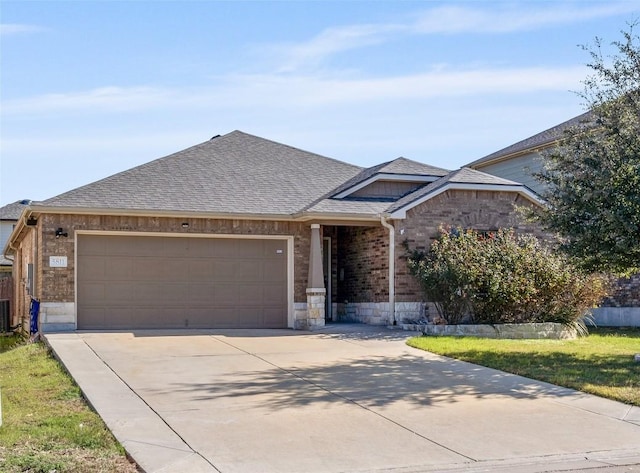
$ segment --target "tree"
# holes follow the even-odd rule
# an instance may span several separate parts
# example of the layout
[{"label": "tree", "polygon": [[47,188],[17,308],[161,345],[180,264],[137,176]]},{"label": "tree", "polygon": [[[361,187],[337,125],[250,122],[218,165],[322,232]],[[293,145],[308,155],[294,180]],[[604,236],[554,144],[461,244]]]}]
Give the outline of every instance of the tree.
[{"label": "tree", "polygon": [[623,39],[612,43],[617,54],[607,56],[603,54],[602,41],[597,37],[593,46],[582,46],[590,54],[591,62],[587,64],[593,73],[583,81],[584,90],[579,93],[590,112],[585,122],[568,130],[557,147],[543,154],[545,169],[537,176],[549,189],[543,196],[549,205],[539,218],[547,229],[558,233],[563,237],[561,247],[571,255],[578,257],[582,266],[591,271],[606,271],[626,276],[640,270],[640,38],[634,31],[635,24],[629,24],[629,31],[622,31]]}]

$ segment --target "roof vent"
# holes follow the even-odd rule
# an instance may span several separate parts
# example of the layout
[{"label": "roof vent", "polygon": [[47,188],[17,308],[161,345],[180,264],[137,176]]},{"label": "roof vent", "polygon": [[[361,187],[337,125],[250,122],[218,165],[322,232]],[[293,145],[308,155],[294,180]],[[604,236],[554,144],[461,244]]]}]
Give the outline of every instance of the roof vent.
[{"label": "roof vent", "polygon": [[24,199],[19,202],[22,205],[30,205],[32,201],[28,199]]},{"label": "roof vent", "polygon": [[214,136],[209,140],[213,140],[221,136],[220,134]]}]

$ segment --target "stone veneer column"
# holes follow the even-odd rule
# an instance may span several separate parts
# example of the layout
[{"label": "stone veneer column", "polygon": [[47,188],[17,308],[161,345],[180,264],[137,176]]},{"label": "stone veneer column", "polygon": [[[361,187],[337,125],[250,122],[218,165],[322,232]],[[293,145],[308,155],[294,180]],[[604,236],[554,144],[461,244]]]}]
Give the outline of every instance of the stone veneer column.
[{"label": "stone veneer column", "polygon": [[325,313],[326,291],[324,284],[322,261],[322,253],[319,224],[311,224],[311,237],[308,282],[306,291],[307,297],[307,322],[309,330],[325,326]]}]

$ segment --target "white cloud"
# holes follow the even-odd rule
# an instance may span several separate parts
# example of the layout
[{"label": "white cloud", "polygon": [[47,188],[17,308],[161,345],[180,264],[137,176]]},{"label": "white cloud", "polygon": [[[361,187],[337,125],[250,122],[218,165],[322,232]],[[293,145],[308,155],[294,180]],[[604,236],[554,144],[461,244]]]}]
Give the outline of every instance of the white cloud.
[{"label": "white cloud", "polygon": [[451,69],[444,67],[417,74],[376,78],[352,78],[270,74],[227,76],[214,86],[197,88],[121,87],[106,87],[86,91],[45,95],[5,101],[2,114],[7,116],[54,113],[59,114],[69,113],[94,114],[106,112],[129,113],[160,109],[165,113],[169,110],[191,110],[207,108],[215,110],[262,107],[290,108],[307,107],[319,110],[327,107],[382,102],[392,100],[427,100],[446,97],[477,96],[489,94],[510,95],[552,90],[565,91],[577,89],[586,72],[585,66],[548,68],[539,67],[509,68]]},{"label": "white cloud", "polygon": [[36,25],[24,24],[0,24],[0,35],[4,36],[21,34],[36,33],[46,31],[46,29],[42,27]]},{"label": "white cloud", "polygon": [[559,3],[541,2],[533,7],[528,3],[507,5],[492,10],[452,6],[440,7],[428,10],[418,15],[418,18],[410,28],[415,34],[462,33],[506,33],[533,30],[547,27],[573,23],[640,11],[640,5],[632,2],[589,3],[571,2]]},{"label": "white cloud", "polygon": [[539,29],[635,12],[640,13],[640,4],[628,1],[602,3],[592,2],[544,2],[498,3],[486,8],[477,8],[469,6],[447,6],[431,8],[401,19],[397,18],[389,23],[381,23],[357,24],[328,28],[309,40],[295,44],[277,44],[266,47],[263,51],[280,65],[275,68],[279,72],[293,72],[317,67],[334,55],[343,52],[386,42],[405,35],[462,34],[502,34]]},{"label": "white cloud", "polygon": [[279,68],[279,72],[286,72],[295,70],[305,65],[317,65],[324,59],[333,54],[379,43],[392,33],[405,29],[403,25],[385,24],[365,24],[328,28],[308,41],[293,45],[281,45],[272,47],[272,52],[281,54],[284,58],[283,65]]}]

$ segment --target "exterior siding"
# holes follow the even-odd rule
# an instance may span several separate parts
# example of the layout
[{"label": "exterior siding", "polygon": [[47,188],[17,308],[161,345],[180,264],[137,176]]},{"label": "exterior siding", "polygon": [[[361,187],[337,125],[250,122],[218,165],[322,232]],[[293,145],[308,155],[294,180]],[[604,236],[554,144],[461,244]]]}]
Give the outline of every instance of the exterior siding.
[{"label": "exterior siding", "polygon": [[351,194],[350,197],[371,198],[398,198],[419,187],[425,183],[394,181],[376,181],[357,191]]},{"label": "exterior siding", "polygon": [[[0,251],[2,251],[6,244],[13,230],[13,228],[16,222],[14,221],[0,221]],[[0,255],[0,265],[5,266],[12,266],[12,261],[4,257],[4,255]],[[10,268],[7,269],[10,271]]]},{"label": "exterior siding", "polygon": [[502,161],[492,164],[475,166],[474,168],[480,171],[506,179],[521,183],[525,185],[536,193],[541,194],[545,191],[545,186],[534,178],[533,174],[540,172],[543,168],[542,160],[539,154],[535,152],[531,152],[524,155]]}]

